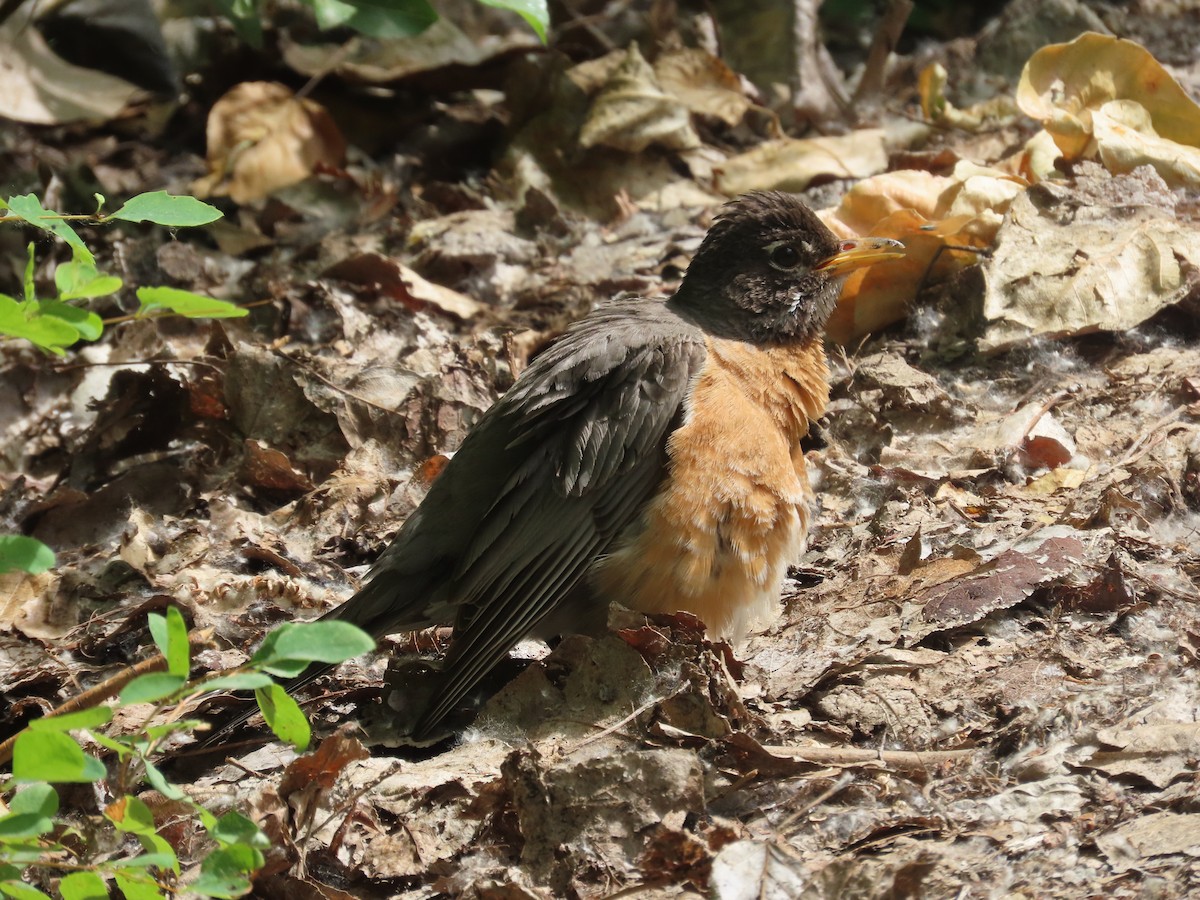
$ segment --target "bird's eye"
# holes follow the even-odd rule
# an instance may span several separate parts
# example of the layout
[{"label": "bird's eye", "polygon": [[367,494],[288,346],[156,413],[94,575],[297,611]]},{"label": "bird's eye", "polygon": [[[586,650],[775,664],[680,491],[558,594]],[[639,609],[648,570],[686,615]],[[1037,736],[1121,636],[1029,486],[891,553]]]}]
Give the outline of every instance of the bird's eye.
[{"label": "bird's eye", "polygon": [[794,246],[785,243],[781,243],[769,249],[769,260],[772,267],[782,270],[792,270],[800,264],[801,259],[800,254]]}]

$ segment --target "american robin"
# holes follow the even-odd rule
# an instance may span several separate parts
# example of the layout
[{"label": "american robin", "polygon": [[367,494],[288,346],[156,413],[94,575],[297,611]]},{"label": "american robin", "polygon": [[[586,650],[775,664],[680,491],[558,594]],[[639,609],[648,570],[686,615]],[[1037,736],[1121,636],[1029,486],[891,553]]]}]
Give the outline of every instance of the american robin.
[{"label": "american robin", "polygon": [[604,619],[610,600],[644,612],[690,611],[703,620],[712,634],[736,638],[776,605],[786,567],[800,555],[808,532],[812,494],[799,441],[828,404],[827,367],[822,334],[847,271],[899,256],[900,243],[886,239],[838,240],[810,209],[789,194],[761,192],[744,195],[724,206],[702,242],[679,288],[667,301],[631,300],[603,306],[575,324],[530,364],[507,393],[483,415],[352,598],[325,617],[354,623],[376,636],[453,622],[453,638],[430,697],[411,725],[412,739],[429,736],[515,644],[526,637],[578,632]]}]

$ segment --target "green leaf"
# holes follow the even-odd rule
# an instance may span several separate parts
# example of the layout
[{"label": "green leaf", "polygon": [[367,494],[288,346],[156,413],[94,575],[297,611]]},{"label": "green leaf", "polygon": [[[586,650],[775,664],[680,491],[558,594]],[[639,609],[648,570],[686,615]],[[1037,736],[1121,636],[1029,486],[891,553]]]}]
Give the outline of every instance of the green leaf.
[{"label": "green leaf", "polygon": [[165,896],[154,879],[145,873],[124,871],[116,871],[115,878],[117,885],[126,900],[161,900]]},{"label": "green leaf", "polygon": [[168,670],[170,674],[186,677],[190,670],[190,651],[186,621],[177,607],[169,607],[165,618],[156,614],[149,614],[149,628],[156,645],[168,662]]},{"label": "green leaf", "polygon": [[39,301],[39,311],[44,316],[50,316],[64,321],[76,330],[79,338],[90,341],[98,340],[102,333],[104,328],[103,320],[95,313],[72,305],[53,300]]},{"label": "green leaf", "polygon": [[99,760],[85,754],[79,745],[66,734],[58,731],[41,731],[27,730],[19,734],[15,743],[13,759],[13,775],[21,781],[42,781],[54,783],[87,783],[99,781],[107,775],[105,767]]},{"label": "green leaf", "polygon": [[63,900],[108,900],[109,893],[106,881],[93,871],[78,871],[67,875],[59,881],[58,890]]},{"label": "green leaf", "polygon": [[166,287],[143,287],[136,290],[136,295],[141,304],[137,313],[139,315],[165,310],[190,318],[229,318],[246,316],[248,311],[228,302],[208,297],[183,290]]},{"label": "green leaf", "polygon": [[19,570],[32,574],[39,574],[53,567],[56,561],[53,551],[43,543],[35,539],[19,535],[0,535],[0,573]]},{"label": "green leaf", "polygon": [[278,627],[268,635],[249,662],[271,671],[271,667],[286,662],[315,662],[338,663],[374,650],[375,642],[367,633],[345,621],[323,621],[308,623],[287,623]]},{"label": "green leaf", "polygon": [[37,837],[53,830],[54,824],[51,818],[58,810],[59,802],[58,794],[49,784],[37,782],[16,793],[9,802],[9,813],[0,818],[0,841],[10,841],[16,839]]},{"label": "green leaf", "polygon": [[25,339],[42,349],[60,355],[79,340],[79,331],[69,323],[58,317],[41,315],[36,304],[27,305],[19,303],[9,296],[0,294],[0,334]]},{"label": "green leaf", "polygon": [[105,706],[98,706],[54,716],[46,716],[30,721],[27,727],[32,731],[44,732],[51,731],[64,732],[77,729],[91,729],[111,721],[113,711],[111,707]]},{"label": "green leaf", "polygon": [[273,682],[269,675],[257,672],[249,672],[221,676],[200,683],[196,687],[206,692],[218,691],[251,690],[267,686]]},{"label": "green leaf", "polygon": [[271,845],[270,838],[249,818],[235,811],[226,813],[216,820],[215,826],[210,829],[213,838],[223,845],[243,844],[263,850],[269,849]]},{"label": "green leaf", "polygon": [[154,741],[173,733],[190,731],[205,723],[201,720],[193,719],[181,719],[176,721],[145,727],[145,734]]},{"label": "green leaf", "polygon": [[168,780],[159,768],[147,760],[143,760],[146,778],[151,787],[170,800],[185,800],[189,797],[182,789]]},{"label": "green leaf", "polygon": [[32,194],[10,197],[8,201],[8,208],[17,217],[38,228],[52,233],[70,245],[76,258],[80,258],[95,266],[95,259],[82,240],[69,224],[54,213],[43,208],[37,197]]},{"label": "green leaf", "polygon": [[55,271],[55,281],[60,300],[86,299],[110,295],[119,289],[123,283],[119,277],[99,273],[95,267],[83,260],[75,259],[58,266]]},{"label": "green leaf", "polygon": [[140,835],[153,835],[156,831],[156,825],[151,810],[145,802],[132,795],[126,795],[111,803],[104,811],[105,816],[119,831]]},{"label": "green leaf", "polygon": [[492,7],[509,10],[518,14],[526,21],[535,32],[544,45],[547,40],[547,30],[549,23],[549,12],[546,0],[478,0],[481,4]]},{"label": "green leaf", "polygon": [[[135,857],[107,862],[108,867],[115,869],[145,869],[152,868],[169,869],[179,872],[179,864],[176,856],[168,844],[165,852],[141,854]],[[156,835],[138,835],[139,839],[153,838],[166,843]]]},{"label": "green leaf", "polygon": [[172,846],[162,837],[156,833],[137,833],[137,837],[139,841],[148,852],[130,861],[130,865],[136,865],[169,869],[178,874],[180,870],[180,864]]},{"label": "green leaf", "polygon": [[222,213],[214,207],[193,197],[170,195],[162,191],[139,194],[130,199],[118,210],[106,218],[134,222],[151,222],[160,225],[178,227],[193,227],[210,223],[222,217]]},{"label": "green leaf", "polygon": [[35,782],[14,793],[8,804],[9,810],[13,813],[37,814],[48,817],[54,815],[59,807],[59,798],[57,792],[50,784]]},{"label": "green leaf", "polygon": [[18,881],[5,881],[0,883],[0,894],[20,900],[52,900],[49,896],[29,885]]},{"label": "green leaf", "polygon": [[28,243],[26,266],[24,272],[23,285],[24,299],[27,304],[31,304],[36,300],[35,271],[35,243]]},{"label": "green leaf", "polygon": [[325,29],[348,26],[368,36],[378,38],[397,38],[412,37],[423,32],[437,20],[437,13],[426,0],[304,0],[313,9],[319,27]]},{"label": "green leaf", "polygon": [[224,898],[237,898],[248,892],[250,888],[250,875],[263,865],[263,856],[261,852],[244,844],[236,844],[216,850],[201,862],[201,875],[196,881],[187,886],[190,891],[211,897]]},{"label": "green leaf", "polygon": [[274,734],[283,741],[292,745],[299,751],[306,749],[311,738],[311,729],[303,713],[294,699],[279,685],[273,684],[255,691],[256,699],[266,722]]},{"label": "green leaf", "polygon": [[119,693],[119,699],[122,705],[157,702],[178,692],[186,683],[185,677],[168,673],[150,673],[140,676],[128,683]]}]

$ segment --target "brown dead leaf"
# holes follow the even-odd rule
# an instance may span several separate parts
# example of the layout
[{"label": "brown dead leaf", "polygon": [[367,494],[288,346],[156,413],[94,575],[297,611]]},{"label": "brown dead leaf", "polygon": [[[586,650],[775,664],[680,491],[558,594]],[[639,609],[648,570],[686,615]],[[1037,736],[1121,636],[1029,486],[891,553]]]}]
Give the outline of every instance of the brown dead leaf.
[{"label": "brown dead leaf", "polygon": [[663,90],[654,72],[634,43],[592,103],[579,135],[579,145],[585,148],[601,145],[637,154],[654,143],[675,151],[700,147],[700,139],[691,126],[688,108],[680,99]]},{"label": "brown dead leaf", "polygon": [[737,126],[752,104],[742,88],[741,79],[719,58],[697,48],[680,48],[664,53],[655,61],[654,71],[662,88],[677,98],[694,114],[706,116],[725,122],[728,126]]},{"label": "brown dead leaf", "polygon": [[1084,556],[1084,547],[1075,538],[1050,538],[1028,554],[1015,549],[1007,550],[966,576],[930,589],[915,598],[924,605],[923,619],[943,627],[953,627],[977,621],[994,611],[1014,606],[1031,595],[1036,588],[1064,575],[1078,567]]},{"label": "brown dead leaf", "polygon": [[754,190],[801,191],[818,178],[863,178],[883,171],[887,165],[885,133],[882,129],[863,129],[847,135],[767,141],[744,153],[730,158],[714,169],[716,187],[729,197]]},{"label": "brown dead leaf", "polygon": [[[1099,130],[1111,128],[1114,113],[1125,128],[1131,127],[1130,118],[1137,120],[1136,130],[1149,129],[1142,134],[1191,149],[1200,146],[1200,108],[1147,50],[1134,42],[1089,31],[1069,43],[1049,45],[1033,55],[1024,68],[1015,96],[1024,113],[1042,122],[1067,160],[1072,161],[1094,154],[1098,138],[1096,113],[1109,120]],[[1134,114],[1129,106],[1107,107],[1110,101],[1131,101],[1143,111]],[[1165,162],[1178,155],[1178,151],[1158,146]],[[1169,163],[1159,170],[1164,177],[1176,167]],[[1156,158],[1149,158],[1150,163],[1160,168]]]},{"label": "brown dead leaf", "polygon": [[313,751],[297,758],[286,767],[278,789],[279,796],[285,799],[297,792],[315,789],[325,791],[330,790],[345,768],[351,763],[369,758],[370,754],[358,740],[340,732],[326,739]]},{"label": "brown dead leaf", "polygon": [[310,478],[293,464],[286,454],[259,441],[247,439],[242,443],[245,453],[239,473],[239,478],[243,484],[275,493],[298,495],[313,490],[314,485]]},{"label": "brown dead leaf", "polygon": [[114,118],[133,100],[145,94],[140,88],[121,79],[93,69],[87,69],[68,63],[52,51],[39,31],[28,22],[26,16],[11,16],[0,27],[0,115],[17,121],[46,125],[82,121],[104,121]]},{"label": "brown dead leaf", "polygon": [[320,165],[339,167],[344,163],[346,147],[345,141],[329,113],[320,105],[308,98],[299,99],[284,85],[267,82],[243,82],[226,93],[210,110],[207,126],[207,152],[209,175],[193,183],[193,192],[199,197],[227,195],[240,204],[265,198],[274,192],[309,178]]},{"label": "brown dead leaf", "polygon": [[376,253],[364,253],[338,262],[325,271],[326,276],[357,284],[373,286],[412,309],[420,310],[432,308],[462,319],[472,318],[482,310],[481,304],[459,292],[427,280],[413,270],[389,257]]},{"label": "brown dead leaf", "polygon": [[1093,113],[1092,122],[1099,155],[1102,162],[1112,173],[1128,173],[1142,165],[1151,165],[1170,187],[1200,186],[1200,148],[1183,144],[1163,138],[1156,132],[1149,111],[1138,102],[1130,100],[1115,100],[1105,104]]},{"label": "brown dead leaf", "polygon": [[451,17],[442,15],[429,27],[414,37],[350,41],[339,40],[327,43],[299,42],[291,38],[285,30],[280,33],[281,50],[285,62],[296,71],[309,76],[343,75],[348,81],[366,84],[381,84],[451,67],[475,67],[511,53],[541,49],[537,40],[528,29],[516,29],[508,35],[466,35]]}]

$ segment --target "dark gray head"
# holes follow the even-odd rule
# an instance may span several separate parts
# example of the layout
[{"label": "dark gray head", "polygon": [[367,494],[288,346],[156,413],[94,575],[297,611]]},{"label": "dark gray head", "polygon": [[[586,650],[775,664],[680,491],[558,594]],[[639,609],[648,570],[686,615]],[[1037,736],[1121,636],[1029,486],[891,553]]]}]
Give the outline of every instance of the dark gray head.
[{"label": "dark gray head", "polygon": [[851,269],[900,256],[898,242],[881,239],[839,240],[808,207],[793,196],[780,192],[754,192],[739,197],[723,207],[701,244],[670,304],[680,313],[714,335],[762,343],[797,342],[814,336],[822,330],[837,302],[843,278]]}]

